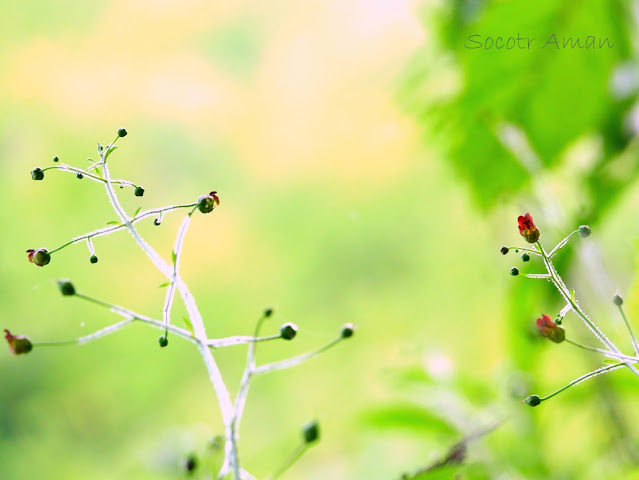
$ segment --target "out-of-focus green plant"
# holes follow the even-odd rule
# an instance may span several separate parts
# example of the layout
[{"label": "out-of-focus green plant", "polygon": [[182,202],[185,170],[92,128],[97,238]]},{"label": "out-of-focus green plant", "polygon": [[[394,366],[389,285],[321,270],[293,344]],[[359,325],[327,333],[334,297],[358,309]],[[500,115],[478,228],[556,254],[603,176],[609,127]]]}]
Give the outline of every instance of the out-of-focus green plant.
[{"label": "out-of-focus green plant", "polygon": [[[190,454],[183,464],[188,475],[205,467],[210,475],[217,466],[216,479],[221,480],[231,475],[234,480],[249,480],[257,478],[241,466],[239,452],[240,426],[251,382],[256,376],[293,367],[317,356],[354,335],[355,327],[351,324],[343,325],[336,339],[317,350],[280,361],[260,365],[256,363],[256,343],[281,339],[289,342],[297,336],[298,326],[289,322],[281,325],[279,333],[260,337],[261,325],[274,314],[271,308],[266,308],[257,323],[253,336],[239,335],[222,338],[208,338],[202,317],[193,296],[180,274],[180,260],[187,230],[196,211],[206,214],[210,213],[221,203],[216,190],[201,196],[194,202],[144,210],[140,206],[131,217],[124,210],[115,188],[132,188],[135,197],[143,197],[145,189],[129,181],[112,179],[108,160],[116,149],[115,142],[127,135],[126,129],[120,128],[114,140],[106,146],[97,145],[98,160],[85,169],[74,167],[60,162],[58,155],[53,158],[54,165],[45,168],[37,167],[31,171],[32,180],[43,181],[46,171],[60,171],[72,173],[79,179],[88,179],[103,185],[118,220],[107,222],[107,226],[76,237],[53,249],[42,248],[26,250],[28,261],[41,268],[51,262],[55,253],[65,248],[82,242],[86,243],[90,254],[89,261],[93,264],[98,262],[93,239],[126,229],[155,267],[169,280],[160,287],[167,288],[161,321],[80,292],[69,279],[59,280],[57,284],[62,296],[77,298],[107,309],[125,319],[88,335],[64,341],[32,341],[26,335],[15,335],[5,328],[5,338],[13,355],[24,355],[38,348],[85,344],[116,332],[134,323],[140,323],[164,331],[158,340],[160,348],[169,346],[169,333],[194,344],[200,353],[208,372],[210,381],[215,390],[226,433],[211,444],[205,462],[201,462],[195,453]],[[154,217],[153,225],[160,226],[165,213],[186,209],[187,213],[178,230],[170,263],[164,260],[140,234],[135,225],[140,221]],[[236,398],[232,399],[226,383],[213,355],[215,349],[237,345],[248,345],[247,360]],[[319,424],[314,420],[303,427],[300,445],[289,458],[285,459],[269,479],[274,480],[289,468],[311,446],[319,440]],[[173,324],[171,314],[176,293],[180,295],[189,317],[184,319],[186,329]],[[224,454],[221,462],[209,462],[223,448]]]}]

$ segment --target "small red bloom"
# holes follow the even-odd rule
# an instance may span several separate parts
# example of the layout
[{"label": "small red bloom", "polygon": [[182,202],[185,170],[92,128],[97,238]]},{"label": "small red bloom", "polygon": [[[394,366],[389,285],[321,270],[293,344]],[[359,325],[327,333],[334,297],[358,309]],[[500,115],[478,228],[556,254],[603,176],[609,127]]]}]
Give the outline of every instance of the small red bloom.
[{"label": "small red bloom", "polygon": [[525,238],[527,242],[532,243],[537,242],[540,236],[540,232],[534,224],[532,216],[528,212],[523,216],[518,216],[518,223],[519,233]]},{"label": "small red bloom", "polygon": [[34,262],[33,258],[35,251],[34,249],[30,249],[25,252],[28,253],[28,258],[29,262],[33,263]]},{"label": "small red bloom", "polygon": [[213,191],[209,193],[209,197],[210,196],[214,199],[216,208],[218,206],[220,202],[219,198],[217,194],[217,191]]},{"label": "small red bloom", "polygon": [[28,353],[32,350],[33,346],[28,337],[21,335],[12,335],[8,329],[4,329],[5,334],[5,338],[8,342],[11,353],[15,355],[23,354]]},{"label": "small red bloom", "polygon": [[549,338],[552,341],[556,343],[561,343],[565,338],[565,331],[562,326],[558,326],[547,314],[542,314],[542,317],[537,319],[536,324],[541,336]]}]

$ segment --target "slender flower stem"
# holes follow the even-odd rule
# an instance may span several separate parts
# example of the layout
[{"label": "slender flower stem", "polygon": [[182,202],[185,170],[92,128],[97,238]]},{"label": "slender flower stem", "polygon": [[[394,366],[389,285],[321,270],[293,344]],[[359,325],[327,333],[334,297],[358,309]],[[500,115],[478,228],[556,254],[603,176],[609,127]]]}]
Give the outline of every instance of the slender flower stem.
[{"label": "slender flower stem", "polygon": [[571,340],[565,337],[566,342],[575,346],[586,350],[595,352],[600,353],[608,357],[620,360],[623,360],[635,363],[639,362],[639,356],[634,357],[614,352],[607,350],[589,346]]},{"label": "slender flower stem", "polygon": [[579,233],[579,230],[576,230],[572,232],[554,247],[548,255],[548,258],[552,258],[562,247],[566,245],[571,237],[576,234]]},{"label": "slender flower stem", "polygon": [[333,347],[342,341],[343,337],[339,337],[318,350],[304,354],[285,360],[264,365],[257,367],[253,370],[253,374],[262,374],[293,367],[298,365],[317,356]]},{"label": "slender flower stem", "polygon": [[305,443],[299,446],[285,461],[275,472],[268,480],[275,480],[281,476],[284,473],[309,449],[309,445]]},{"label": "slender flower stem", "polygon": [[[89,240],[93,238],[106,235],[117,231],[126,229],[127,227],[125,223],[117,225],[106,227],[74,238],[64,244],[49,251],[50,254],[59,251],[66,247],[84,240]],[[131,224],[134,224],[142,220],[147,217],[183,208],[192,208],[198,204],[196,203],[190,203],[188,204],[171,205],[166,207],[153,209],[140,212],[135,218],[131,220]]]},{"label": "slender flower stem", "polygon": [[207,341],[207,345],[212,348],[216,348],[239,345],[250,343],[262,342],[274,340],[281,339],[281,334],[274,334],[274,335],[262,337],[242,336],[235,336],[227,337],[223,339],[211,339]]},{"label": "slender flower stem", "polygon": [[60,341],[33,342],[33,346],[56,346],[79,345],[85,344],[111,334],[134,322],[136,318],[129,318],[88,335],[73,339]]},{"label": "slender flower stem", "polygon": [[631,337],[634,349],[636,355],[639,356],[639,346],[636,339],[634,335],[631,327],[628,321],[622,306],[618,305],[618,309],[623,319],[629,333]]},{"label": "slender flower stem", "polygon": [[541,403],[542,402],[551,398],[556,395],[573,386],[595,376],[605,373],[628,365],[622,363],[618,364],[611,365],[597,369],[574,380],[562,388],[549,395],[540,398]]},{"label": "slender flower stem", "polygon": [[[233,467],[237,463],[236,456],[236,447],[232,438],[231,427],[233,408],[229,393],[220,371],[206,343],[208,341],[202,318],[191,293],[179,274],[175,278],[176,285],[189,315],[199,349],[208,372],[210,380],[217,396],[225,428],[226,441],[225,454]],[[111,184],[109,169],[106,162],[106,152],[100,156],[106,182],[105,185],[108,196],[116,214],[118,215],[138,244],[160,272],[171,282],[173,276],[171,268],[139,234],[125,213],[115,193]],[[108,151],[118,138],[105,150]],[[239,475],[235,475],[235,480],[239,480]]]},{"label": "slender flower stem", "polygon": [[[94,181],[101,183],[105,183],[107,181],[105,179],[91,173],[87,170],[82,169],[64,164],[57,165],[48,167],[42,169],[43,172],[49,170],[57,170],[71,172],[69,173],[81,174],[82,176]],[[112,185],[113,184],[124,186],[136,187],[139,186],[129,181],[123,180],[111,180]]]},{"label": "slender flower stem", "polygon": [[505,246],[510,250],[516,250],[522,252],[526,252],[541,257],[541,255],[539,251],[527,248],[524,248],[516,246]]}]

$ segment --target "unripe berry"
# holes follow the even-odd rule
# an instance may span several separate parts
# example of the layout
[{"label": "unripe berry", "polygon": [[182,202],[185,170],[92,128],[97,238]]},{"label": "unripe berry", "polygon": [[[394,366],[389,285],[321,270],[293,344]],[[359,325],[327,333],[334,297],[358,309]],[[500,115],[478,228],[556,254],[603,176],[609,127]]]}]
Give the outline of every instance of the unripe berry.
[{"label": "unripe berry", "polygon": [[308,444],[315,442],[319,439],[319,426],[316,421],[312,421],[308,423],[303,427],[303,438],[305,443]]},{"label": "unripe berry", "polygon": [[615,294],[613,297],[613,304],[617,306],[622,306],[623,302],[623,300],[621,296],[616,293]]},{"label": "unripe berry", "polygon": [[58,287],[63,296],[70,296],[75,295],[76,292],[74,286],[70,281],[65,279],[66,280],[61,280],[57,281]]},{"label": "unripe berry", "polygon": [[90,263],[93,264],[97,263],[98,261],[98,257],[95,255],[91,255],[90,259]]},{"label": "unripe berry", "polygon": [[59,160],[58,156],[54,156],[53,158],[53,162],[57,163]]},{"label": "unripe berry", "polygon": [[82,179],[83,177],[84,176],[80,173],[77,173],[76,177],[79,179]]},{"label": "unripe berry", "polygon": [[144,188],[137,186],[134,191],[134,195],[138,197],[142,197],[144,194]]},{"label": "unripe berry", "polygon": [[118,136],[121,137],[125,137],[127,134],[127,132],[125,128],[119,128],[118,131]]},{"label": "unripe berry", "polygon": [[291,340],[296,336],[298,328],[294,323],[289,322],[282,325],[280,329],[280,334],[283,339],[287,340]]},{"label": "unripe berry", "polygon": [[512,276],[516,276],[519,275],[519,271],[518,268],[514,267],[512,269],[511,267],[510,273]]},{"label": "unripe berry", "polygon": [[35,167],[31,172],[31,176],[33,180],[43,180],[44,176],[44,172],[43,171],[40,167]]},{"label": "unripe berry", "polygon": [[541,402],[541,400],[539,396],[535,394],[529,396],[523,401],[532,407],[538,406]]},{"label": "unripe berry", "polygon": [[264,310],[264,314],[263,314],[265,318],[269,318],[273,313],[273,308],[272,308],[269,307]]},{"label": "unripe berry", "polygon": [[521,258],[523,262],[528,262],[530,259],[530,257],[528,253],[524,252],[523,254],[522,252]]},{"label": "unripe berry", "polygon": [[500,249],[500,252],[504,255],[506,255],[509,251],[508,247],[504,246],[503,245]]},{"label": "unripe berry", "polygon": [[344,339],[352,337],[354,334],[355,327],[352,323],[348,323],[348,324],[343,325],[340,332],[341,337]]},{"label": "unripe berry", "polygon": [[578,230],[582,238],[586,238],[587,237],[591,234],[591,230],[589,226],[587,225],[581,225]]},{"label": "unripe berry", "polygon": [[162,335],[163,336],[160,336],[158,340],[160,347],[164,348],[165,347],[168,345],[168,339],[166,336]]}]

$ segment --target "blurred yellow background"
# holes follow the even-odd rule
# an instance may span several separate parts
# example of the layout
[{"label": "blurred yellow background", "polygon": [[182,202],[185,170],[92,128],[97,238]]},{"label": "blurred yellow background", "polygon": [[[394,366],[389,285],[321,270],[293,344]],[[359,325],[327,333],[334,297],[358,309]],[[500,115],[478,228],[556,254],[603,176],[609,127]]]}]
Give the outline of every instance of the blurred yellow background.
[{"label": "blurred yellow background", "polygon": [[[515,420],[495,433],[495,443],[471,452],[471,459],[490,465],[488,478],[595,478],[613,464],[623,473],[630,464],[604,458],[579,466],[580,455],[606,456],[608,424],[600,418],[593,385],[584,386],[542,410],[521,412],[519,401],[535,385],[540,394],[555,389],[597,363],[584,354],[539,344],[528,329],[540,312],[561,308],[557,296],[540,306],[527,298],[513,323],[517,302],[508,271],[517,258],[502,259],[497,247],[518,242],[515,217],[533,206],[548,216],[534,217],[549,241],[569,232],[597,196],[586,199],[574,171],[586,171],[597,142],[580,130],[557,162],[543,164],[514,200],[505,202],[499,190],[491,210],[469,188],[433,134],[424,133],[417,100],[404,94],[410,66],[437,71],[417,92],[422,99],[448,98],[466,82],[464,66],[479,62],[491,72],[491,59],[462,61],[455,71],[438,32],[423,21],[440,2],[354,0],[243,2],[141,0],[94,2],[24,1],[4,5],[0,23],[0,128],[1,326],[38,340],[60,340],[87,334],[118,320],[106,311],[59,295],[54,279],[70,277],[81,292],[160,318],[164,294],[162,277],[124,231],[95,241],[99,262],[92,266],[84,243],[57,253],[48,267],[37,268],[27,262],[26,248],[52,248],[116,219],[100,185],[57,171],[47,171],[43,182],[32,182],[29,170],[52,165],[52,157],[85,168],[97,144],[110,142],[120,126],[130,132],[110,159],[112,175],[139,183],[147,190],[141,199],[127,190],[118,191],[128,211],[190,201],[216,189],[222,202],[212,215],[196,215],[186,240],[181,272],[199,303],[210,337],[250,333],[265,306],[276,310],[264,333],[274,333],[287,320],[300,325],[298,339],[259,346],[259,362],[273,361],[323,345],[336,336],[342,323],[353,322],[359,327],[354,338],[307,364],[254,381],[242,430],[242,456],[249,471],[263,479],[297,446],[300,426],[311,418],[319,419],[323,438],[284,478],[323,479],[392,479],[432,462],[463,435],[513,411]],[[0,479],[182,478],[181,461],[223,430],[216,401],[197,350],[173,337],[167,349],[157,347],[158,332],[138,325],[83,347],[39,349],[22,358],[0,353]],[[602,260],[616,287],[629,289],[637,224],[627,221],[639,198],[632,173],[624,192],[600,219],[592,242],[615,251]],[[174,212],[157,228],[149,220],[139,230],[168,259],[182,214]],[[617,372],[613,388],[630,431],[637,409],[629,410],[638,385],[628,372]],[[245,347],[215,352],[232,392],[236,391],[245,360]],[[477,148],[483,162],[474,181],[500,184],[501,160]],[[427,387],[398,387],[398,371],[428,376]],[[608,290],[584,303],[606,314]],[[462,127],[476,103],[462,104]],[[565,448],[563,455],[539,454],[539,450]],[[520,341],[536,356],[526,363]],[[607,327],[623,336],[622,324],[612,321]],[[453,428],[436,423],[437,417],[446,417]],[[576,283],[591,274],[575,270]],[[542,182],[549,196],[534,188]]]}]

